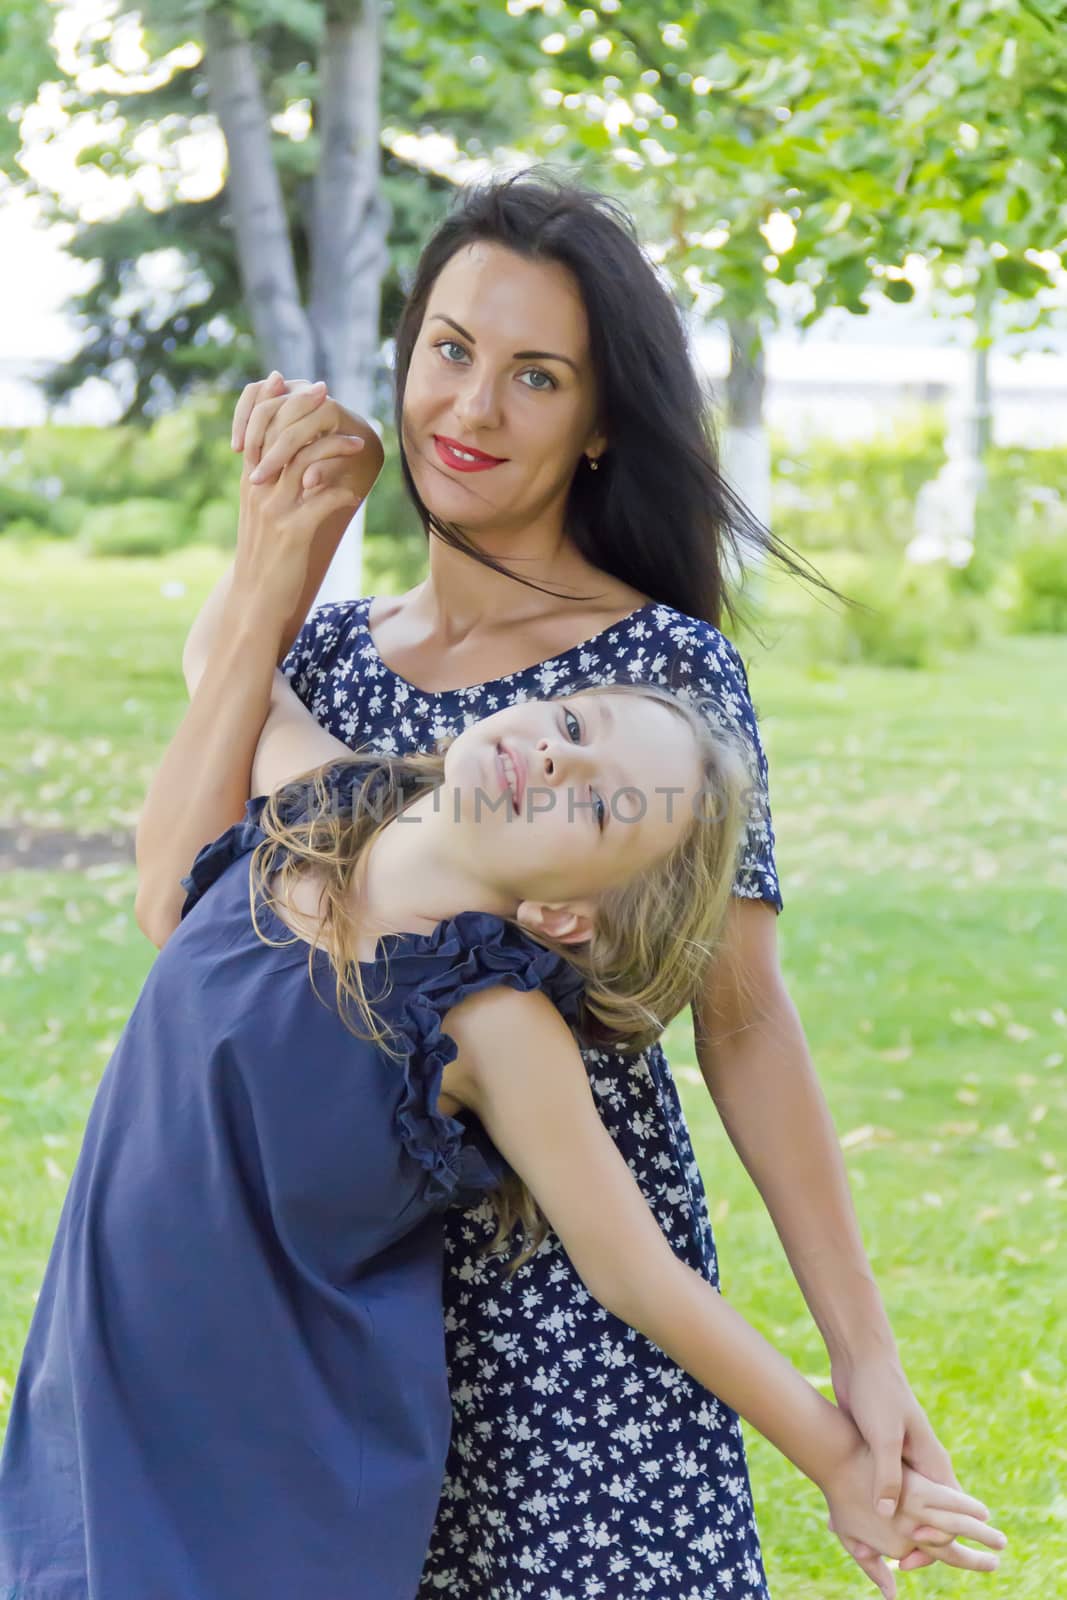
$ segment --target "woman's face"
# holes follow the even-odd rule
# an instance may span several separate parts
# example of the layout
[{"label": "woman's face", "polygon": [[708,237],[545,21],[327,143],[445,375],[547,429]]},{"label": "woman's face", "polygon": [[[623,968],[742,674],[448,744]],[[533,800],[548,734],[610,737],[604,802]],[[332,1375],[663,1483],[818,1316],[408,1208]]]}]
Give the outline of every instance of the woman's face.
[{"label": "woman's face", "polygon": [[[569,271],[555,263],[531,262],[496,244],[479,241],[455,253],[433,283],[408,372],[403,415],[405,452],[420,498],[433,514],[470,532],[508,532],[561,512],[581,454],[598,455],[606,442],[596,430],[596,386],[590,358],[587,320],[578,289]],[[493,459],[492,464],[458,462],[443,440]]]},{"label": "woman's face", "polygon": [[684,719],[651,697],[591,692],[549,701],[530,701],[511,705],[467,728],[447,749],[439,803],[448,818],[453,850],[487,887],[520,901],[592,900],[605,889],[617,887],[670,852],[690,823],[703,778],[696,743]]}]

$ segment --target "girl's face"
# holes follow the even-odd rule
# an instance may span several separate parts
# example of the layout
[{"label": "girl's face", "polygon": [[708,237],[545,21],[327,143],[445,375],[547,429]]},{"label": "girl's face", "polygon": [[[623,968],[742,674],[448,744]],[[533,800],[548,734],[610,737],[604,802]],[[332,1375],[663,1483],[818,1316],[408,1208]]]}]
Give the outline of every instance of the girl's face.
[{"label": "girl's face", "polygon": [[[472,534],[522,529],[546,514],[561,514],[581,454],[599,454],[606,442],[595,430],[597,401],[584,306],[572,275],[557,263],[529,261],[497,244],[479,242],[459,250],[444,266],[433,285],[408,372],[403,413],[405,454],[422,502],[443,521],[457,523]],[[475,464],[455,457],[445,441],[481,455]]]},{"label": "girl's face", "polygon": [[465,729],[447,749],[439,804],[458,856],[489,889],[520,902],[592,902],[605,889],[617,887],[667,854],[683,835],[701,787],[702,773],[695,741],[683,718],[655,700],[633,695],[585,693],[571,698],[514,704]]}]

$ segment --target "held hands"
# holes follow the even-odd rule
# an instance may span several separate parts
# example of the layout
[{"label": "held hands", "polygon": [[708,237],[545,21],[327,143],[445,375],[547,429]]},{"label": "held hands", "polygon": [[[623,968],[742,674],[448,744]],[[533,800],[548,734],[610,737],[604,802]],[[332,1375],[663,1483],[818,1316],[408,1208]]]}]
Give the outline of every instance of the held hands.
[{"label": "held hands", "polygon": [[288,465],[299,466],[303,490],[350,487],[359,504],[369,494],[384,461],[381,443],[370,424],[329,397],[324,383],[311,384],[301,380],[287,381],[276,371],[265,380],[245,386],[235,408],[231,441],[234,450],[244,452],[246,468],[254,485],[271,481]]},{"label": "held hands", "polygon": [[[949,1456],[910,1387],[894,1347],[882,1344],[857,1356],[839,1355],[830,1364],[835,1397],[841,1410],[848,1415],[869,1448],[872,1465],[872,1504],[885,1515],[894,1513],[900,1496],[904,1470],[907,1465],[936,1484],[961,1489]],[[868,1571],[868,1558],[876,1559],[876,1552],[864,1543],[841,1541],[864,1571]],[[900,1571],[918,1570],[939,1558],[915,1549],[900,1562]]]},{"label": "held hands", "polygon": [[[310,550],[319,532],[332,517],[343,516],[336,538],[371,488],[383,462],[382,446],[371,428],[328,398],[324,384],[286,385],[278,373],[265,381],[245,387],[234,414],[233,445],[245,453],[233,584],[236,591],[276,622],[287,620],[299,598],[306,580]],[[339,426],[350,428],[352,432],[338,433]]]},{"label": "held hands", "polygon": [[[823,1488],[830,1514],[828,1525],[887,1600],[895,1600],[895,1579],[883,1556],[900,1558],[921,1550],[928,1563],[935,1561],[970,1571],[996,1571],[999,1552],[1007,1543],[1005,1535],[988,1524],[989,1510],[979,1501],[956,1488],[935,1482],[908,1467],[902,1469],[898,1505],[891,1517],[877,1512],[872,1505],[869,1487],[872,1481],[873,1456],[863,1440],[858,1440],[849,1455],[833,1470]],[[988,1547],[977,1551],[957,1542],[963,1537]]]}]

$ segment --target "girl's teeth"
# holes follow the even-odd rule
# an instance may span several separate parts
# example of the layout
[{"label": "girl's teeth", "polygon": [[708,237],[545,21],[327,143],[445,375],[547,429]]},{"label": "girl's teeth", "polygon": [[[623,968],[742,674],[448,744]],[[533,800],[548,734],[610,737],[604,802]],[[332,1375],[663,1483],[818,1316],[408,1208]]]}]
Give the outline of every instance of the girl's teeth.
[{"label": "girl's teeth", "polygon": [[501,761],[504,768],[507,780],[512,792],[513,803],[517,793],[517,782],[515,769],[513,764],[509,757],[501,752]]}]

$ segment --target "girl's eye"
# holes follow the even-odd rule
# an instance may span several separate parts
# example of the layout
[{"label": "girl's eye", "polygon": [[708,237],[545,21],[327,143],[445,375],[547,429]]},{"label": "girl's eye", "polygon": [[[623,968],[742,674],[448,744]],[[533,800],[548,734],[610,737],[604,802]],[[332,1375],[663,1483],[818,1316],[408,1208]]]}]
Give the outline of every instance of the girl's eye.
[{"label": "girl's eye", "polygon": [[[580,742],[582,729],[579,720],[569,708],[564,707],[563,712],[568,734],[572,737],[574,743]],[[602,798],[590,790],[590,794],[594,804],[594,813],[599,831],[603,832],[606,820],[606,807]]]}]

